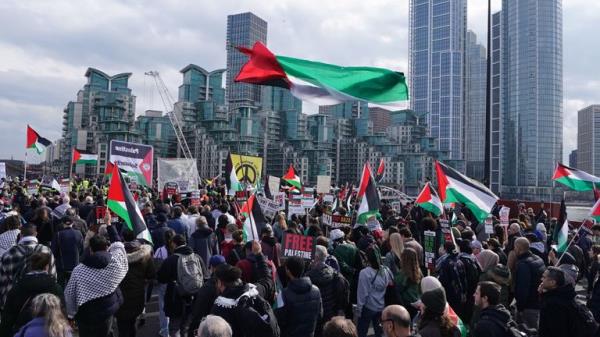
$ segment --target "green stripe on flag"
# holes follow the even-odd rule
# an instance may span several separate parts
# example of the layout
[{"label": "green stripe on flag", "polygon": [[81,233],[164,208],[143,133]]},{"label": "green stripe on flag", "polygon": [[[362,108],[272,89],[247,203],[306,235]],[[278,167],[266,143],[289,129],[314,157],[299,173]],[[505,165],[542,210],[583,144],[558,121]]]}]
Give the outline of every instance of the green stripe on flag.
[{"label": "green stripe on flag", "polygon": [[[594,189],[594,183],[590,181],[583,180],[570,178],[570,177],[565,176],[555,180],[558,182],[576,191],[590,191]],[[600,188],[600,185],[595,186]]]},{"label": "green stripe on flag", "polygon": [[127,226],[130,230],[134,230],[130,220],[128,212],[124,202],[119,202],[115,200],[110,200],[110,198],[107,202],[107,207],[121,218],[126,222]]}]

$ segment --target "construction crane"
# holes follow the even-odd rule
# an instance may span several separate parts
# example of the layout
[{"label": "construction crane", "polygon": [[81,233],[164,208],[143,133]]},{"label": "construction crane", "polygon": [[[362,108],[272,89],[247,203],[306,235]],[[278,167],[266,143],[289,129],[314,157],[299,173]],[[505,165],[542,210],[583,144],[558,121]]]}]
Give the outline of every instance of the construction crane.
[{"label": "construction crane", "polygon": [[170,121],[173,127],[177,140],[179,146],[182,154],[185,159],[193,159],[193,157],[183,133],[181,125],[176,112],[177,107],[174,103],[174,100],[167,88],[164,82],[157,71],[149,71],[144,74],[153,78],[166,111]]}]

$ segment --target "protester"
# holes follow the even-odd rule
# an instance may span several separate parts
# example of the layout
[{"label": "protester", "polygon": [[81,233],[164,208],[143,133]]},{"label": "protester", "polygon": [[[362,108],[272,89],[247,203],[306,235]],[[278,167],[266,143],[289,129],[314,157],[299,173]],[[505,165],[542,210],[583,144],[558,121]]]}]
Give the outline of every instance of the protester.
[{"label": "protester", "polygon": [[42,252],[32,254],[29,260],[30,264],[30,271],[23,275],[20,281],[16,283],[12,289],[8,292],[2,313],[2,318],[0,322],[0,336],[12,336],[24,325],[34,317],[31,314],[31,299],[40,294],[45,293],[51,293],[63,299],[63,290],[58,284],[55,278],[49,274],[51,255]]},{"label": "protester", "polygon": [[218,295],[216,284],[215,270],[219,266],[226,263],[225,258],[220,255],[215,255],[210,258],[209,265],[209,270],[211,277],[205,282],[200,290],[196,295],[193,303],[189,329],[190,333],[189,336],[193,337],[193,333],[200,324],[203,318],[207,316],[211,311],[211,309]]},{"label": "protester", "polygon": [[73,228],[73,218],[66,218],[63,223],[63,227],[57,231],[52,241],[52,250],[56,260],[56,266],[59,283],[64,287],[68,281],[73,270],[80,263],[80,258],[83,254],[83,244],[84,238],[80,231]]},{"label": "protester", "polygon": [[65,289],[66,312],[69,318],[76,320],[79,331],[79,336],[83,337],[92,336],[104,337],[109,335],[112,327],[113,317],[123,302],[122,294],[118,287],[128,271],[127,254],[122,242],[114,242],[109,246],[108,240],[99,234],[90,239],[90,245],[91,251],[74,270]]},{"label": "protester", "polygon": [[288,285],[282,292],[283,307],[277,309],[275,312],[282,335],[292,337],[313,337],[318,320],[319,322],[323,316],[323,308],[320,291],[311,281],[309,277],[303,277],[304,271],[304,261],[299,257],[288,257],[284,268],[289,279]]},{"label": "protester", "polygon": [[18,236],[20,232],[19,228],[21,224],[18,215],[13,215],[5,218],[2,223],[5,231],[0,235],[0,256],[1,256],[12,247],[16,245],[17,243]]},{"label": "protester", "polygon": [[505,337],[507,334],[507,328],[511,322],[511,314],[500,302],[501,291],[499,286],[495,283],[490,281],[484,281],[479,283],[474,296],[475,304],[480,310],[479,318],[472,332],[472,337]]},{"label": "protester", "polygon": [[15,336],[24,337],[38,337],[42,336],[53,337],[72,337],[71,328],[63,313],[60,300],[57,296],[49,293],[45,293],[35,296],[31,301],[31,313],[34,318],[26,324],[17,332]]},{"label": "protester", "polygon": [[219,254],[219,249],[218,240],[212,229],[208,225],[206,218],[202,216],[193,217],[197,223],[193,224],[196,229],[192,234],[189,241],[189,246],[195,253],[201,257],[205,265],[209,264],[210,257]]},{"label": "protester", "polygon": [[540,308],[538,292],[538,285],[540,284],[542,275],[545,269],[544,261],[530,251],[530,242],[525,238],[520,237],[515,240],[514,247],[514,252],[517,259],[514,277],[515,291],[515,297],[518,315],[516,320],[520,323],[524,323],[528,328],[538,329]]},{"label": "protester", "polygon": [[460,337],[460,330],[453,324],[448,316],[446,308],[447,304],[444,288],[436,288],[436,289],[424,292],[421,298],[423,305],[422,315],[418,324],[419,330],[419,334],[423,337],[437,337],[441,336]]},{"label": "protester", "polygon": [[45,253],[50,255],[49,270],[49,274],[56,277],[56,270],[54,257],[51,250],[46,246],[38,243],[36,225],[29,224],[20,228],[20,239],[17,244],[6,251],[0,259],[0,308],[3,308],[7,294],[10,290],[29,270],[30,266],[27,265],[27,261],[32,254],[37,253]]},{"label": "protester", "polygon": [[411,330],[411,317],[408,311],[403,306],[397,305],[391,305],[384,308],[381,317],[381,322],[384,336],[389,337],[409,337],[412,335]]},{"label": "protester", "polygon": [[199,327],[197,332],[196,337],[232,337],[232,330],[229,324],[221,317],[212,315],[208,315],[202,322]]},{"label": "protester", "polygon": [[352,321],[341,316],[336,316],[326,323],[323,329],[323,337],[356,337],[358,336],[356,328]]},{"label": "protester", "polygon": [[172,208],[172,219],[167,222],[167,226],[172,229],[178,234],[183,236],[187,241],[187,239],[191,233],[188,231],[188,227],[182,218],[183,214],[181,207],[177,206]]}]

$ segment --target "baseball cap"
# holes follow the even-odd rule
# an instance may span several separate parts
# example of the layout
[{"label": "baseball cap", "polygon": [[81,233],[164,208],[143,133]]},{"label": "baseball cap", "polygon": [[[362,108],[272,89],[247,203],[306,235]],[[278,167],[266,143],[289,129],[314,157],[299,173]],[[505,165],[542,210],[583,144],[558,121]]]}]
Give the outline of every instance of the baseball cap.
[{"label": "baseball cap", "polygon": [[226,262],[225,258],[221,255],[214,255],[210,258],[209,263],[209,265],[213,268],[217,267],[219,265],[226,263]]}]

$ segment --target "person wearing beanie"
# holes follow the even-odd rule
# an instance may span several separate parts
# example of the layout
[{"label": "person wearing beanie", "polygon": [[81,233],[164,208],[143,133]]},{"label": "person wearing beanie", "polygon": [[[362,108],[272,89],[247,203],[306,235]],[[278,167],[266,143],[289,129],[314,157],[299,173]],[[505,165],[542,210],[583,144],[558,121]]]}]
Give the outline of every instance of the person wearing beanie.
[{"label": "person wearing beanie", "polygon": [[421,293],[425,293],[435,289],[442,288],[442,284],[440,282],[436,277],[430,276],[425,276],[421,281]]},{"label": "person wearing beanie", "polygon": [[[364,267],[358,248],[353,244],[344,241],[345,235],[341,229],[335,229],[330,232],[330,237],[333,247],[332,255],[337,259],[340,267],[340,271],[344,277],[349,282],[350,294],[350,304],[357,304],[357,289],[359,273]],[[352,311],[351,305],[347,305],[346,314],[350,314]]]},{"label": "person wearing beanie", "polygon": [[[217,267],[226,263],[226,259],[221,255],[213,255],[209,260],[208,266],[211,277],[205,282],[194,299],[189,329],[189,336],[194,336],[194,333],[199,326],[203,318],[209,314],[218,294],[216,286],[216,279],[214,273]],[[186,335],[181,337],[187,337]]]},{"label": "person wearing beanie", "polygon": [[447,305],[445,292],[443,288],[437,288],[424,293],[421,297],[422,304],[422,314],[418,325],[419,333],[422,337],[438,337],[443,336],[460,337],[461,335],[460,330],[451,321],[447,313],[446,306]]}]

